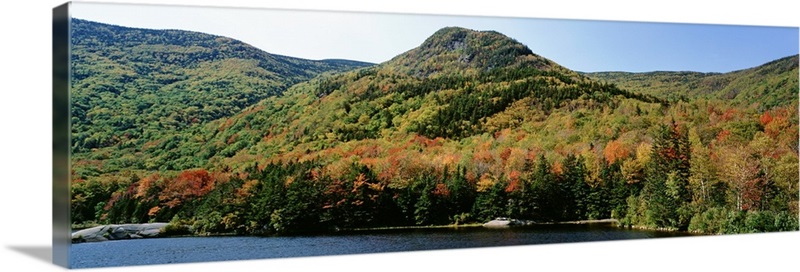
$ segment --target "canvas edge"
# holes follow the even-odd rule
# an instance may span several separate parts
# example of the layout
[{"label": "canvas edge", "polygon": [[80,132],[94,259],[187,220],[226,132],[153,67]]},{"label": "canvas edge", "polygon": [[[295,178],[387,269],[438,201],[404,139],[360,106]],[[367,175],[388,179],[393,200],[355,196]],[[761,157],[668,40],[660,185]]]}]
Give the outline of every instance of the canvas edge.
[{"label": "canvas edge", "polygon": [[53,8],[52,27],[52,92],[53,98],[52,111],[52,146],[53,158],[52,173],[53,177],[52,186],[53,193],[52,206],[52,260],[53,264],[67,268],[69,267],[70,230],[69,179],[70,170],[69,165],[69,122],[70,118],[69,103],[69,43],[70,31],[69,27],[70,15],[69,10],[71,2],[68,2]]},{"label": "canvas edge", "polygon": [[[69,68],[69,40],[70,34],[69,23],[71,18],[69,14],[70,1],[53,9],[53,173],[53,253],[52,258],[53,264],[69,268],[69,248],[71,244],[70,195],[69,185],[70,181],[70,139],[69,82],[71,74]],[[459,14],[400,12],[396,13],[383,11],[362,11],[302,8],[283,8],[259,6],[194,6],[190,4],[158,3],[141,3],[89,2],[87,3],[147,5],[189,7],[226,8],[277,10],[293,10],[319,12],[343,12],[419,15],[428,16],[462,16],[466,17],[481,16],[495,16],[502,17],[502,15],[479,15]],[[655,21],[621,21],[634,23],[641,22],[676,24],[697,24],[750,26],[746,24],[718,23],[667,22]],[[511,16],[507,18],[530,18],[564,20],[615,21],[608,19],[553,18],[541,17],[515,17]],[[800,28],[800,26],[780,25],[757,25],[759,26]],[[349,256],[365,256],[364,254],[328,255],[332,257]],[[178,265],[202,264],[208,261],[182,263]],[[257,261],[267,261],[275,259],[253,259]],[[233,260],[224,260],[216,263],[227,263]],[[625,239],[610,242],[626,242]],[[562,244],[574,244],[572,243],[558,243]],[[417,252],[425,252],[430,250],[425,250]],[[632,241],[642,241],[638,239]],[[366,253],[371,255],[376,253]],[[160,266],[165,264],[155,264]]]}]

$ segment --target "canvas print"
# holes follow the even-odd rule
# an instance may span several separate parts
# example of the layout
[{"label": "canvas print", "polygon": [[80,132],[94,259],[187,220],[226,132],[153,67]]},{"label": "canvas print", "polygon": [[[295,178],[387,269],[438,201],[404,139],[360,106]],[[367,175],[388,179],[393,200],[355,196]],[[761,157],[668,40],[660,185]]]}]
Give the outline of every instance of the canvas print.
[{"label": "canvas print", "polygon": [[785,231],[798,231],[798,28],[390,14],[88,3],[69,3],[69,172],[70,240],[67,266],[78,268],[447,249]]}]

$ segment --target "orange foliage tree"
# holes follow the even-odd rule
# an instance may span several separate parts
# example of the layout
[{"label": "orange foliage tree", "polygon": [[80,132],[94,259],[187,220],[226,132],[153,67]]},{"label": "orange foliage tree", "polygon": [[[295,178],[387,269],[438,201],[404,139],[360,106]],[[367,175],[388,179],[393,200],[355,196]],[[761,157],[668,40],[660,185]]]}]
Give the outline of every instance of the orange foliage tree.
[{"label": "orange foliage tree", "polygon": [[214,180],[207,170],[200,169],[188,170],[182,172],[176,177],[170,180],[166,180],[163,184],[161,194],[159,195],[159,199],[164,206],[171,208],[177,207],[188,200],[203,196],[209,192],[214,188],[215,184]]},{"label": "orange foliage tree", "polygon": [[628,157],[630,152],[628,148],[623,145],[619,140],[613,140],[608,142],[603,151],[604,156],[607,162],[611,164],[617,161]]}]

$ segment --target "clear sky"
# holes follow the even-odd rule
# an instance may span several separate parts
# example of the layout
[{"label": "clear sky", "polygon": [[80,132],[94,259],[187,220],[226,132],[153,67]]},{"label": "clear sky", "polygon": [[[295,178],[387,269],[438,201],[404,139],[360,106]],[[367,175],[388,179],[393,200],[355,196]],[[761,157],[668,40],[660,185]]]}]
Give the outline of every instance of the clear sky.
[{"label": "clear sky", "polygon": [[573,70],[588,72],[601,71],[628,71],[632,72],[669,71],[726,72],[753,67],[783,57],[798,54],[798,27],[762,27],[713,25],[539,19],[358,13],[231,8],[220,8],[107,4],[73,2],[71,17],[124,26],[157,29],[181,29],[225,36],[240,40],[271,53],[311,59],[338,58],[380,63],[417,46],[438,29],[448,26],[458,26],[478,30],[496,30],[526,45],[534,52]]}]

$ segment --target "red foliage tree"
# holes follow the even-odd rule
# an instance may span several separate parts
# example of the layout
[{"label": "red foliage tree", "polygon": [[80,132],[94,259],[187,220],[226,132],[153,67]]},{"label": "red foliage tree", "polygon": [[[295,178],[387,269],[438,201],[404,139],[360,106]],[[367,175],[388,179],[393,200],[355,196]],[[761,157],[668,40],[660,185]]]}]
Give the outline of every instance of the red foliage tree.
[{"label": "red foliage tree", "polygon": [[159,196],[159,200],[163,202],[166,207],[173,208],[190,199],[203,196],[209,192],[214,188],[215,184],[214,180],[207,170],[200,169],[195,170],[188,170],[181,172],[175,179],[167,180],[163,183],[161,194]]},{"label": "red foliage tree", "polygon": [[769,112],[764,112],[759,119],[762,126],[767,126],[771,121],[772,123],[773,118]]},{"label": "red foliage tree", "polygon": [[520,179],[521,174],[518,170],[513,170],[509,175],[509,183],[507,187],[505,188],[505,192],[512,192],[521,189],[522,185]]},{"label": "red foliage tree", "polygon": [[609,141],[603,151],[604,156],[606,160],[609,164],[613,163],[618,160],[628,157],[630,152],[628,148],[624,146],[621,142],[617,140]]}]

